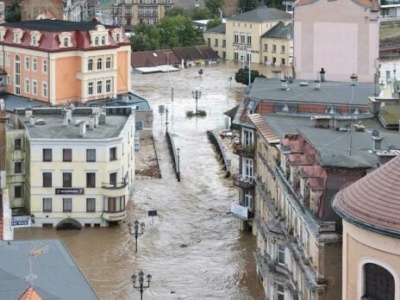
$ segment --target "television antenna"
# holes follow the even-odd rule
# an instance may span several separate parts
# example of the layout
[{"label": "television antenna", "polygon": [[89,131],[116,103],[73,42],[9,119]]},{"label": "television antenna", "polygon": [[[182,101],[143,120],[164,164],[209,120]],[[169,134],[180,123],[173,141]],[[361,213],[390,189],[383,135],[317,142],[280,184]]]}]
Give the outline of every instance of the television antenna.
[{"label": "television antenna", "polygon": [[28,254],[29,266],[29,275],[25,277],[25,279],[31,286],[34,284],[32,284],[35,279],[37,279],[37,275],[33,273],[32,261],[34,260],[37,261],[42,254],[47,252],[49,248],[49,246],[47,245],[41,248],[34,247]]}]

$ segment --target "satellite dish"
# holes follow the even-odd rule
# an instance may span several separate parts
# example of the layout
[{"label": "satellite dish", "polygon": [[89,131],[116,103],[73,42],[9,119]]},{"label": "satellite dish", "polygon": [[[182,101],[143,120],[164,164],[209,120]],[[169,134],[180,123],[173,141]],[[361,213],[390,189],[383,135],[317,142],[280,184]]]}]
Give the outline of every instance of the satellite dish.
[{"label": "satellite dish", "polygon": [[380,137],[381,136],[379,131],[375,129],[374,129],[371,134],[373,138],[374,137]]}]

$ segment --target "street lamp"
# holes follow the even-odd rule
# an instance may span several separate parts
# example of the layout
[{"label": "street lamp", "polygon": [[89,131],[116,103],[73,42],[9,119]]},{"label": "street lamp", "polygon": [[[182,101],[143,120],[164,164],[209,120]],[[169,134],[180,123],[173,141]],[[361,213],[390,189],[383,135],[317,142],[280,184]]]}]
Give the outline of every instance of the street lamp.
[{"label": "street lamp", "polygon": [[177,174],[178,180],[180,183],[180,148],[177,148]]},{"label": "street lamp", "polygon": [[198,99],[202,98],[201,97],[201,90],[198,88],[197,87],[195,91],[192,91],[192,97],[195,99],[196,103],[196,109],[195,114],[197,117],[198,113]]},{"label": "street lamp", "polygon": [[[134,288],[139,290],[141,296],[141,300],[143,300],[143,291],[151,286],[150,285],[150,284],[152,276],[151,274],[147,274],[145,277],[143,271],[138,272],[138,276],[137,275],[133,274],[131,277],[133,285]],[[147,286],[144,286],[144,277],[148,278],[147,279]],[[136,284],[137,276],[139,285],[137,287]]]},{"label": "street lamp", "polygon": [[166,123],[165,121],[166,129],[166,133],[168,133],[168,125],[169,123],[168,118],[168,114],[169,112],[167,107],[166,112]]},{"label": "street lamp", "polygon": [[[130,223],[128,225],[130,235],[134,236],[135,238],[135,252],[137,252],[137,240],[140,235],[143,235],[144,230],[145,226],[145,224],[144,222],[140,223],[139,222],[138,220],[135,220],[134,224]],[[139,230],[140,228],[140,232]]]}]

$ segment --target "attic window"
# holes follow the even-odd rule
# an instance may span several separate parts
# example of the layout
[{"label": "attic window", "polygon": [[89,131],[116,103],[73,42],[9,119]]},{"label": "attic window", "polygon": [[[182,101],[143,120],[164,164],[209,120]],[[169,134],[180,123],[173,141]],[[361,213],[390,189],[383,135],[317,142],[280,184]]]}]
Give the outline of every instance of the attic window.
[{"label": "attic window", "polygon": [[71,39],[71,33],[69,32],[61,32],[63,33],[59,34],[59,38],[60,42],[59,46],[60,48],[64,48],[71,47],[72,46]]},{"label": "attic window", "polygon": [[39,41],[41,37],[41,33],[37,31],[33,31],[30,33],[31,37],[30,45],[36,47],[40,46],[39,45]]},{"label": "attic window", "polygon": [[23,35],[23,31],[20,29],[14,29],[13,32],[14,35],[13,42],[19,44],[21,43],[21,40]]},{"label": "attic window", "polygon": [[116,43],[120,43],[122,40],[122,28],[114,28],[111,32],[112,37]]}]

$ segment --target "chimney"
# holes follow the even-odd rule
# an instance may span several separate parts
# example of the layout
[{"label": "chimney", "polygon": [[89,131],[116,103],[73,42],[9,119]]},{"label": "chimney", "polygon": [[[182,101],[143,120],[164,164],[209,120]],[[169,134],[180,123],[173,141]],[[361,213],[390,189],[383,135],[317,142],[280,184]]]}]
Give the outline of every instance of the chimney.
[{"label": "chimney", "polygon": [[86,121],[81,121],[79,125],[79,136],[84,137],[85,137],[86,133]]},{"label": "chimney", "polygon": [[63,127],[67,127],[69,122],[68,117],[68,110],[64,109],[62,112],[63,118],[62,125]]},{"label": "chimney", "polygon": [[31,116],[29,122],[30,120],[30,126],[35,126],[35,118],[33,115]]},{"label": "chimney", "polygon": [[95,124],[95,119],[94,115],[91,115],[89,119],[89,129],[94,130]]},{"label": "chimney", "polygon": [[99,125],[105,125],[106,123],[106,114],[105,112],[101,112],[99,116]]},{"label": "chimney", "polygon": [[377,130],[373,130],[371,136],[371,137],[373,141],[373,151],[376,151],[374,152],[381,150],[381,145],[383,138],[383,136],[381,136],[379,131]]},{"label": "chimney", "polygon": [[325,82],[325,72],[324,68],[321,68],[320,73],[319,71],[320,76],[320,80],[321,82]]},{"label": "chimney", "polygon": [[286,79],[281,79],[281,90],[288,90],[288,84]]}]

